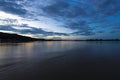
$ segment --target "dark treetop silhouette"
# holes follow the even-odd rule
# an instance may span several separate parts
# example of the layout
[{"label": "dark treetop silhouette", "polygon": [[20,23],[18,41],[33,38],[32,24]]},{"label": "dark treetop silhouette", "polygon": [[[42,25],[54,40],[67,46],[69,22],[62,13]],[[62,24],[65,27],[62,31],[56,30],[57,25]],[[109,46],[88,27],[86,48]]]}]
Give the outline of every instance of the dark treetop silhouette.
[{"label": "dark treetop silhouette", "polygon": [[14,34],[4,33],[0,32],[0,42],[25,42],[32,41],[45,40],[43,39],[38,39],[24,36],[16,34]]}]

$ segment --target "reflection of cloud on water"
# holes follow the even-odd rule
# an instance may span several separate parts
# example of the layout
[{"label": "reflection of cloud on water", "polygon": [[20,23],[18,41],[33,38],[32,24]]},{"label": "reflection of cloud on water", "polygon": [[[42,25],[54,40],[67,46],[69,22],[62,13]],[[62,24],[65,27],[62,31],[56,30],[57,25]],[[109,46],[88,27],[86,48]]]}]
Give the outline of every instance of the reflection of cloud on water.
[{"label": "reflection of cloud on water", "polygon": [[61,55],[62,55],[62,53],[60,54],[57,52],[62,52],[75,49],[78,48],[84,47],[85,43],[86,42],[75,42],[59,41],[42,41],[40,42],[36,42],[20,43],[16,43],[12,44],[14,43],[8,44],[1,44],[0,47],[0,59],[9,59],[7,58],[12,59],[17,59],[17,58],[21,59],[19,58],[24,59],[22,58],[26,59],[35,58],[37,57],[41,59],[45,58],[47,56],[53,56],[58,55],[56,56]]}]

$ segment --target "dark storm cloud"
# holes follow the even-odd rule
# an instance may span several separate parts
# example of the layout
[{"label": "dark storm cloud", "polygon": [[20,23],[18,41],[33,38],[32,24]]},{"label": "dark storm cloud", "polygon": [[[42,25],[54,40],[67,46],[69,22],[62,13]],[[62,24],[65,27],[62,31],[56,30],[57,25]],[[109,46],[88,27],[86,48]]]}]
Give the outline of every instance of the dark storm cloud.
[{"label": "dark storm cloud", "polygon": [[21,0],[12,0],[14,1],[8,0],[0,0],[0,10],[10,13],[19,15],[23,15],[26,14],[27,11],[24,9],[22,5],[17,3],[16,1],[23,1]]}]

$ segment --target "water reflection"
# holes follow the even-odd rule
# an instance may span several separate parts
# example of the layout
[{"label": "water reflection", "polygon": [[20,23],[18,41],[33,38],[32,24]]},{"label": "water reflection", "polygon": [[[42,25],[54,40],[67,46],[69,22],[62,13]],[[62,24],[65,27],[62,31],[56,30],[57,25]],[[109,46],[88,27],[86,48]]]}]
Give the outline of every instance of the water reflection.
[{"label": "water reflection", "polygon": [[46,58],[56,56],[60,55],[64,55],[62,53],[60,54],[54,53],[56,52],[60,52],[69,50],[78,48],[79,47],[84,47],[85,43],[85,42],[80,43],[76,42],[63,42],[65,41],[61,42],[57,41],[55,42],[50,41],[46,42],[37,42],[21,43],[1,43],[0,46],[0,60],[2,60],[3,62],[3,60],[8,62],[10,58],[10,60],[15,60],[15,61],[20,59],[35,58],[37,57],[42,59],[46,57],[48,57]]},{"label": "water reflection", "polygon": [[[42,58],[47,56],[62,55],[62,53],[60,54],[58,53],[57,55],[57,52],[62,52],[76,49],[80,49],[83,50],[81,49],[91,50],[89,49],[93,50],[94,53],[95,51],[95,54],[99,52],[98,51],[102,49],[104,52],[107,51],[109,52],[109,49],[115,47],[117,48],[119,45],[119,43],[117,42],[76,42],[72,41],[74,42],[70,41],[71,42],[67,41],[69,42],[65,41],[48,41],[46,42],[36,42],[20,43],[0,43],[0,59],[16,58],[30,58],[37,57]],[[115,45],[118,44],[117,46]]]},{"label": "water reflection", "polygon": [[[24,66],[24,67],[29,66],[29,67],[33,65],[37,62],[40,62],[46,59],[48,59],[53,57],[60,56],[65,54],[67,54],[63,52],[65,51],[72,50],[77,48],[80,47],[84,47],[82,46],[86,43],[70,42],[61,42],[57,41],[59,42],[55,41],[57,42],[47,41],[49,42],[36,42],[20,43],[0,43],[0,72],[4,70],[5,68],[5,71],[10,68],[11,69],[13,69],[17,67]],[[19,63],[23,63],[19,65],[18,65]],[[28,64],[29,63],[31,64]],[[13,66],[14,64],[14,67]]]},{"label": "water reflection", "polygon": [[[19,43],[1,43],[0,46],[0,80],[19,80],[19,79],[20,78],[24,78],[20,80],[36,80],[28,77],[32,77],[34,78],[37,74],[37,78],[41,79],[40,75],[41,76],[45,75],[43,76],[49,75],[56,74],[57,71],[59,75],[60,70],[61,71],[63,72],[62,75],[64,75],[69,74],[69,75],[73,74],[80,75],[76,73],[84,74],[82,73],[84,72],[86,77],[86,74],[85,72],[89,73],[89,75],[87,75],[88,76],[92,73],[90,72],[94,72],[94,76],[97,69],[97,74],[99,74],[99,72],[106,70],[109,68],[109,71],[113,70],[114,71],[120,71],[119,68],[119,66],[117,69],[113,67],[117,67],[119,65],[120,65],[120,42],[84,42],[64,41],[50,41],[46,42],[42,41],[44,42],[39,42]],[[16,75],[17,76],[16,79],[14,79],[12,78]],[[47,60],[47,64],[43,62]],[[65,72],[66,70],[66,73],[63,73]],[[57,56],[57,60],[56,58]]]}]

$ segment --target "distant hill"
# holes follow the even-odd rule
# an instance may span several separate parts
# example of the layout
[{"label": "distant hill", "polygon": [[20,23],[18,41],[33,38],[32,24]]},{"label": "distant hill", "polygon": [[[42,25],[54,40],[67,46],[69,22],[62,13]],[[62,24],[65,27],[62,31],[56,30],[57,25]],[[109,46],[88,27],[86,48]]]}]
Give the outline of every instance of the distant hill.
[{"label": "distant hill", "polygon": [[69,40],[55,39],[57,38],[53,39],[41,39],[33,38],[29,37],[16,34],[6,33],[0,32],[0,42],[23,42],[36,41],[120,41],[120,39],[93,39],[79,40]]},{"label": "distant hill", "polygon": [[16,34],[13,34],[0,32],[0,42],[22,42],[35,41],[43,41],[45,39],[38,39],[24,36]]}]

